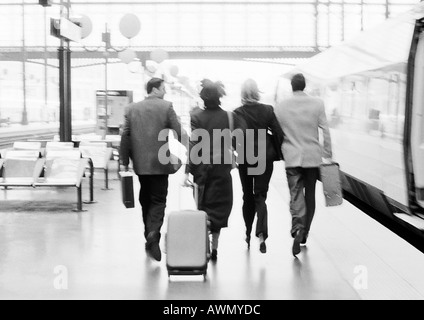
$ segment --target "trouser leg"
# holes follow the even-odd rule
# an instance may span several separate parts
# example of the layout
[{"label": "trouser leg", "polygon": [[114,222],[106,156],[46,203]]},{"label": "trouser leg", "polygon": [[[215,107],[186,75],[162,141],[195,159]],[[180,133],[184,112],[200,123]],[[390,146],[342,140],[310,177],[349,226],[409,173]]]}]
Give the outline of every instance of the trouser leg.
[{"label": "trouser leg", "polygon": [[247,173],[247,166],[243,165],[239,165],[239,172],[243,193],[243,204],[242,208],[243,216],[246,228],[246,236],[250,236],[252,229],[254,219],[255,215],[255,202],[253,184],[253,176],[249,176]]},{"label": "trouser leg", "polygon": [[254,176],[254,187],[255,209],[257,214],[256,235],[258,238],[261,233],[265,241],[268,236],[268,215],[266,201],[269,188],[269,184],[273,171],[273,162],[268,162],[266,166],[266,170],[262,175]]},{"label": "trouser leg", "polygon": [[139,175],[140,186],[140,196],[139,198],[142,209],[143,220],[145,227],[145,238],[152,231],[160,233],[161,225],[162,227],[165,211],[168,186],[168,175]]},{"label": "trouser leg", "polygon": [[305,168],[304,171],[305,198],[306,208],[306,213],[305,230],[308,234],[314,216],[316,205],[315,197],[316,191],[316,182],[318,178],[319,172],[319,168]]},{"label": "trouser leg", "polygon": [[286,174],[289,188],[290,192],[290,212],[292,216],[292,220],[291,235],[294,236],[298,230],[305,230],[306,208],[304,192],[304,183],[302,171],[302,168],[298,167],[294,168],[286,168]]},{"label": "trouser leg", "polygon": [[147,219],[150,206],[150,198],[149,191],[150,189],[149,180],[147,176],[141,175],[138,176],[140,184],[139,201],[141,206],[142,212],[142,216],[144,227],[144,235],[147,240],[148,231],[147,226]]},{"label": "trouser leg", "polygon": [[165,212],[167,195],[168,191],[168,175],[149,175],[150,181],[150,203],[147,220],[148,231],[160,233],[161,228],[163,224],[164,216]]}]

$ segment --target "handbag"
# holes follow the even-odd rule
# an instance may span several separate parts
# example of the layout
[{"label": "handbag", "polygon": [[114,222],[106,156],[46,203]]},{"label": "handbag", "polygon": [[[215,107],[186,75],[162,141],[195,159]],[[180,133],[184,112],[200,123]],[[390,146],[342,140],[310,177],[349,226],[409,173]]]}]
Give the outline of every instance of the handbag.
[{"label": "handbag", "polygon": [[278,140],[275,136],[267,132],[266,137],[266,156],[267,161],[278,161],[283,160],[283,157],[281,149],[281,145]]},{"label": "handbag", "polygon": [[126,171],[120,171],[119,174],[121,182],[121,186],[122,200],[123,203],[126,208],[134,208],[135,206],[134,195],[133,178],[134,174],[130,172]]},{"label": "handbag", "polygon": [[[233,137],[232,134],[234,130],[234,125],[233,114],[231,111],[227,111],[228,118],[229,122],[229,128],[231,132],[231,141]],[[231,151],[231,155],[232,163],[231,161],[232,169],[233,169],[237,168],[236,155],[235,157],[234,148],[231,142],[231,148],[230,153]]]}]

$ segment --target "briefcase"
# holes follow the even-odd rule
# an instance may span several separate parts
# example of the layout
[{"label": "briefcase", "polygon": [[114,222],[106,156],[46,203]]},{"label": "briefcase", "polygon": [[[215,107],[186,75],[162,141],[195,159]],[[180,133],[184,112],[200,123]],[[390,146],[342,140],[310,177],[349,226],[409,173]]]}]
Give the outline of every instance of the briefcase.
[{"label": "briefcase", "polygon": [[320,174],[325,200],[325,204],[328,208],[328,206],[337,206],[342,204],[343,200],[341,181],[340,175],[339,164],[337,163],[331,163],[329,164],[321,164],[320,169]]},{"label": "briefcase", "polygon": [[126,208],[134,208],[135,206],[134,197],[133,178],[134,174],[130,172],[126,171],[120,171],[119,174],[121,182],[121,187],[122,199],[123,203]]}]

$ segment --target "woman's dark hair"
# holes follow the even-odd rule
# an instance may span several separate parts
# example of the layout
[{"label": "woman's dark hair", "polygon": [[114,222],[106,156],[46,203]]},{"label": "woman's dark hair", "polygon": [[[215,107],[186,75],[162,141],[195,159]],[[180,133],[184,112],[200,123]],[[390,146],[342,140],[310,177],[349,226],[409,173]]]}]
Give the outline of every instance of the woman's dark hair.
[{"label": "woman's dark hair", "polygon": [[164,81],[163,79],[157,78],[152,78],[147,82],[146,89],[146,90],[149,95],[152,91],[154,87],[155,88],[159,89],[159,88]]},{"label": "woman's dark hair", "polygon": [[225,95],[226,95],[225,91],[224,86],[221,81],[213,82],[208,79],[203,79],[201,82],[201,86],[202,88],[200,92],[200,96],[201,98],[204,102],[206,107],[217,106],[221,105],[220,104],[220,98]]},{"label": "woman's dark hair", "polygon": [[296,74],[292,77],[291,82],[292,90],[295,91],[303,91],[306,85],[304,76],[300,73]]}]

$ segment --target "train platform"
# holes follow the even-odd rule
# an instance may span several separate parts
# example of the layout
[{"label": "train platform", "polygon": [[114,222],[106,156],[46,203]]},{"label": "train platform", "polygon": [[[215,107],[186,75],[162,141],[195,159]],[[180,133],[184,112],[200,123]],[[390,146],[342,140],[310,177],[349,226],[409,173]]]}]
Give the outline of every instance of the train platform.
[{"label": "train platform", "polygon": [[[207,277],[197,276],[168,276],[166,268],[166,254],[159,263],[148,257],[145,252],[140,205],[126,210],[121,201],[120,182],[117,177],[115,164],[111,166],[109,190],[103,190],[104,180],[102,172],[95,172],[94,204],[84,204],[82,212],[74,212],[76,194],[74,189],[56,188],[35,189],[29,188],[10,188],[0,191],[0,300],[59,300],[90,299],[171,300],[420,300],[424,299],[424,254],[346,201],[339,207],[325,207],[321,184],[317,184],[317,210],[308,242],[296,259],[291,252],[289,197],[283,162],[275,165],[268,198],[269,220],[269,236],[266,254],[260,253],[258,239],[252,239],[250,251],[244,240],[244,225],[241,212],[242,194],[237,171],[233,171],[234,204],[228,228],[222,230],[216,262],[209,262]],[[179,187],[183,177],[181,171],[170,177],[167,212],[184,208],[195,208],[189,189]],[[88,179],[84,182],[83,199],[89,198]],[[138,185],[137,178],[134,185],[137,199]],[[160,244],[164,250],[164,236]],[[162,232],[167,231],[165,222]]]}]

